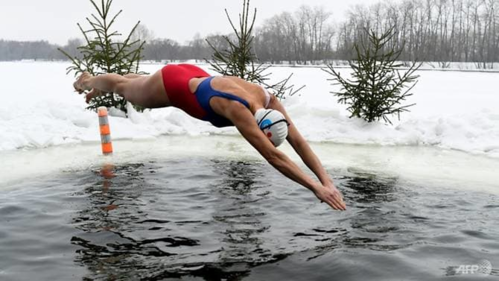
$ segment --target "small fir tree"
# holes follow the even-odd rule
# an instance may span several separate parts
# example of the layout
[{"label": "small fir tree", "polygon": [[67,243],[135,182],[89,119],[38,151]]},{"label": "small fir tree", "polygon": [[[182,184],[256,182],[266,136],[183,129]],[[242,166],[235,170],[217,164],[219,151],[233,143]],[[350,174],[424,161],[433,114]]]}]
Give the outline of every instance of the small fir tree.
[{"label": "small fir tree", "polygon": [[[124,41],[117,41],[122,35],[116,31],[110,30],[117,18],[122,13],[122,9],[112,17],[110,14],[111,7],[113,0],[101,0],[101,4],[99,7],[94,0],[90,0],[97,12],[97,16],[91,13],[91,18],[86,18],[91,28],[85,31],[80,24],[77,24],[85,39],[86,45],[78,47],[80,55],[75,57],[69,55],[66,51],[59,49],[62,53],[72,61],[72,66],[68,67],[68,74],[74,72],[75,77],[86,71],[93,75],[112,73],[123,75],[132,73],[145,74],[144,72],[139,72],[139,65],[141,57],[141,53],[146,42],[139,40],[131,40],[132,36],[139,25],[140,21],[136,24]],[[106,93],[106,94],[95,98],[91,100],[87,109],[95,111],[99,106],[114,107],[122,111],[127,112],[126,105],[127,101],[124,98],[113,93]]]},{"label": "small fir tree", "polygon": [[208,44],[213,50],[212,60],[206,60],[212,67],[218,73],[225,76],[235,76],[251,82],[257,83],[275,91],[275,95],[280,99],[284,99],[286,94],[292,95],[301,90],[304,86],[300,87],[298,90],[294,90],[294,85],[287,85],[292,75],[292,74],[285,79],[275,84],[268,84],[269,76],[273,75],[267,71],[270,66],[258,62],[258,59],[253,50],[253,33],[254,25],[256,18],[257,10],[255,7],[252,19],[250,15],[250,0],[243,0],[243,10],[239,17],[239,25],[237,29],[225,8],[225,12],[229,22],[234,32],[234,40],[227,36],[222,36],[227,43],[228,49],[222,50],[216,47],[208,40],[206,40]]},{"label": "small fir tree", "polygon": [[407,97],[412,96],[410,92],[417,83],[419,76],[414,73],[421,67],[421,63],[413,62],[409,65],[408,69],[399,70],[404,64],[398,61],[402,53],[404,46],[397,48],[390,45],[395,34],[394,30],[392,27],[379,37],[374,31],[365,30],[367,37],[367,45],[363,39],[360,46],[355,42],[354,47],[356,54],[356,60],[349,60],[349,65],[353,71],[351,74],[352,78],[348,79],[343,78],[338,71],[334,68],[332,64],[328,64],[328,69],[322,69],[334,77],[328,80],[336,82],[332,85],[341,85],[341,92],[331,92],[339,97],[338,101],[349,106],[347,109],[351,114],[350,118],[355,117],[362,118],[368,122],[378,121],[381,119],[391,124],[389,117],[396,113],[400,121],[400,112],[410,111],[407,109],[416,104],[400,105]]}]

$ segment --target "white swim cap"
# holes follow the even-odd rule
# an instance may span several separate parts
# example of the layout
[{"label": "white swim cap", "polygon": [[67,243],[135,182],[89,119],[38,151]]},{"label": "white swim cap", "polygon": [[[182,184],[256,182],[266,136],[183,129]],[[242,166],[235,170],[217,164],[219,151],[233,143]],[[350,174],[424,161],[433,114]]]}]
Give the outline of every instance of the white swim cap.
[{"label": "white swim cap", "polygon": [[288,134],[288,123],[283,114],[277,110],[267,109],[259,109],[255,114],[256,121],[259,127],[275,146],[277,147],[283,143],[286,138]]}]

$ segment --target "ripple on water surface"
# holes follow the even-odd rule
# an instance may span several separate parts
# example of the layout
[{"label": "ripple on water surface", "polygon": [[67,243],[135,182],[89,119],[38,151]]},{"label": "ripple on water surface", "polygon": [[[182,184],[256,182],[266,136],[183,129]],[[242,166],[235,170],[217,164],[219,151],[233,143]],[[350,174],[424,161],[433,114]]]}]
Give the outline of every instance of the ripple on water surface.
[{"label": "ripple on water surface", "polygon": [[499,277],[499,245],[496,219],[499,213],[496,195],[410,185],[387,175],[376,175],[357,170],[334,171],[336,183],[344,193],[350,209],[343,213],[331,211],[323,204],[318,204],[313,194],[284,178],[264,163],[201,158],[153,161],[114,166],[110,165],[66,173],[19,184],[0,194],[0,280],[46,280],[101,279],[161,280],[172,278],[187,278],[199,280],[322,280],[335,277],[344,280],[438,280],[452,276],[457,280],[471,280],[482,275],[459,272],[459,265],[472,265],[484,260],[492,264],[491,275]]}]

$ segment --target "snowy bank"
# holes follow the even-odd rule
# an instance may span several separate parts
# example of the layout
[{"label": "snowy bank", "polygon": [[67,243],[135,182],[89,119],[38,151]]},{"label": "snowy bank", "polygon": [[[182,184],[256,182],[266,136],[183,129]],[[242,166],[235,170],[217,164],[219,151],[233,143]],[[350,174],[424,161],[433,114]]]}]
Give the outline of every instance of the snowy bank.
[{"label": "snowy bank", "polygon": [[[410,112],[402,115],[400,121],[395,120],[394,125],[387,125],[380,123],[368,124],[361,120],[349,118],[344,106],[337,104],[335,97],[329,92],[333,90],[326,73],[317,68],[274,67],[271,71],[275,80],[294,74],[291,82],[297,86],[306,85],[305,89],[284,101],[286,107],[300,131],[309,141],[355,144],[406,146],[433,146],[458,150],[499,158],[499,96],[496,92],[497,73],[467,73],[455,71],[437,72],[420,71],[420,83],[413,89],[414,95],[408,102],[417,104]],[[72,88],[73,76],[65,74],[66,63],[9,62],[0,64],[0,73],[2,80],[0,111],[0,151],[28,148],[41,148],[58,145],[93,142],[99,142],[98,120],[95,114],[86,110],[82,97],[74,93]],[[111,117],[112,136],[116,140],[137,140],[152,139],[164,135],[185,135],[238,134],[234,128],[217,129],[207,123],[192,119],[176,108],[150,110],[142,114],[132,111],[129,119]],[[150,73],[160,69],[162,65],[144,65],[144,70]],[[342,73],[347,74],[349,69],[341,69]]]}]

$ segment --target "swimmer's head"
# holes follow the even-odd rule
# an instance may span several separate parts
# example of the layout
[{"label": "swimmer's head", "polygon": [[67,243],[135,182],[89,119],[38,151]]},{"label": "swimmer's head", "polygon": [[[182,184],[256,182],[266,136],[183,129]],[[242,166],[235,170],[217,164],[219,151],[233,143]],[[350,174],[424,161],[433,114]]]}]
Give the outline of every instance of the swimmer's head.
[{"label": "swimmer's head", "polygon": [[288,126],[289,124],[282,113],[276,110],[270,109],[259,109],[255,114],[256,121],[259,127],[272,143],[277,147],[283,143],[286,138],[288,134]]}]

